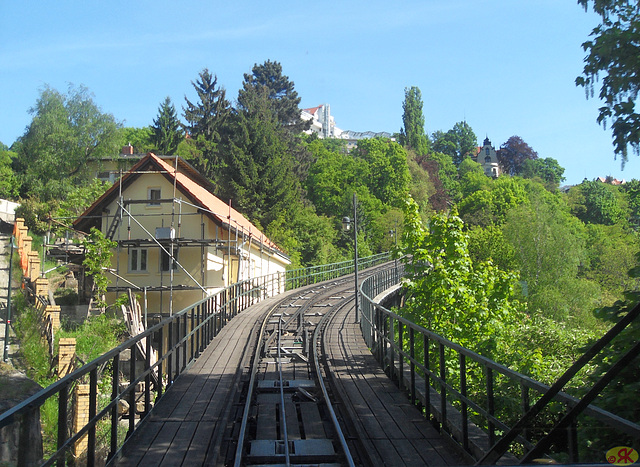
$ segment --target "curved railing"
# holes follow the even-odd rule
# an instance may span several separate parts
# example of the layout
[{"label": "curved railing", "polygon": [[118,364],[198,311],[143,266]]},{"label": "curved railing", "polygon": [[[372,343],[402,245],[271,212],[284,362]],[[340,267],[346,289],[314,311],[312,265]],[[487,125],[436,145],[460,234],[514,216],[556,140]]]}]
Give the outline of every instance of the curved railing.
[{"label": "curved railing", "polygon": [[[542,458],[553,452],[553,457],[561,463],[592,462],[605,463],[607,450],[619,446],[640,447],[640,425],[634,423],[560,391],[566,380],[578,370],[572,366],[558,382],[550,387],[462,347],[400,316],[381,305],[382,295],[387,290],[386,300],[398,299],[401,274],[386,270],[366,278],[361,285],[362,320],[361,325],[365,341],[380,364],[401,389],[406,392],[412,403],[422,408],[424,414],[444,435],[452,438],[461,446],[471,462],[496,463],[502,457],[503,462],[533,462],[536,456]],[[640,313],[640,304],[591,348],[602,347],[630,322]],[[603,446],[594,433],[606,434],[613,444]],[[555,442],[554,451],[541,447]],[[590,349],[581,360],[592,353]]]},{"label": "curved railing", "polygon": [[[354,271],[354,261],[346,261],[329,265],[294,270],[247,280],[232,285],[174,314],[49,386],[11,409],[0,415],[0,429],[24,420],[38,420],[40,408],[46,404],[57,414],[57,437],[52,448],[45,450],[43,465],[64,465],[68,461],[93,465],[100,460],[111,460],[117,455],[124,441],[136,430],[137,424],[151,412],[153,406],[173,383],[193,362],[231,318],[262,299],[293,289],[349,274]],[[81,384],[88,384],[88,422],[73,430],[69,421],[72,408],[74,390]],[[28,431],[20,429],[19,434],[18,465],[26,465],[30,441]],[[390,253],[358,259],[359,268],[364,269],[390,260]],[[83,453],[72,454],[79,444],[87,442]],[[128,412],[123,414],[124,406],[128,406]],[[111,388],[105,395],[104,386]],[[122,368],[126,358],[126,373]],[[126,428],[120,423],[127,420]]]}]

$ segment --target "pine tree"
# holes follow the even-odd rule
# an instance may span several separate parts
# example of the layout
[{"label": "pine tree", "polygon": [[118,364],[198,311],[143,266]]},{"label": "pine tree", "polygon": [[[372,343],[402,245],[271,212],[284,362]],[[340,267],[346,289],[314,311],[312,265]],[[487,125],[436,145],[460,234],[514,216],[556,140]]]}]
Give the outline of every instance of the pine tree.
[{"label": "pine tree", "polygon": [[151,140],[156,150],[161,154],[168,155],[175,154],[177,148],[183,137],[183,133],[181,130],[181,124],[177,116],[175,107],[168,95],[158,109],[158,116],[153,122]]},{"label": "pine tree", "polygon": [[285,141],[291,154],[295,157],[296,162],[293,169],[301,184],[305,180],[312,161],[311,153],[301,143],[299,136],[302,132],[310,128],[311,121],[305,121],[301,119],[301,112],[299,108],[300,98],[294,88],[294,82],[282,73],[282,64],[268,60],[261,65],[255,64],[251,74],[244,74],[244,80],[243,85],[238,94],[238,102],[239,110],[244,110],[250,112],[256,111],[256,96],[261,96],[266,93],[268,107],[275,118],[276,125],[282,128],[281,136]]},{"label": "pine tree", "polygon": [[199,79],[192,84],[198,96],[198,100],[195,104],[185,97],[186,107],[183,107],[184,117],[186,122],[185,129],[202,157],[198,164],[200,169],[211,178],[215,177],[220,166],[220,160],[217,148],[224,135],[224,128],[227,119],[230,114],[230,103],[226,100],[226,89],[217,85],[217,76],[213,75],[206,68],[199,73]]},{"label": "pine tree", "polygon": [[221,181],[223,196],[233,199],[236,206],[254,222],[266,228],[273,221],[287,216],[299,206],[300,183],[293,173],[294,158],[288,149],[287,141],[270,106],[268,94],[264,88],[253,88],[245,96],[251,103],[250,110],[242,109],[233,115],[229,141],[225,142],[224,149],[221,153],[224,158]]}]

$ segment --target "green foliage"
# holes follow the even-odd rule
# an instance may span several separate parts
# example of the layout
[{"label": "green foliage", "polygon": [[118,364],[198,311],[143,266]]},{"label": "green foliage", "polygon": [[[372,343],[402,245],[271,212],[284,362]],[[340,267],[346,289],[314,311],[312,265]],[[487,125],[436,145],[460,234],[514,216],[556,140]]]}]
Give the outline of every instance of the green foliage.
[{"label": "green foliage", "polygon": [[172,155],[176,153],[179,144],[184,138],[183,131],[181,130],[182,126],[178,118],[175,107],[168,95],[158,109],[158,116],[153,120],[152,132],[150,140],[159,154],[168,155]]},{"label": "green foliage", "polygon": [[570,188],[569,197],[571,201],[571,209],[573,214],[584,222],[594,224],[612,225],[626,219],[626,213],[623,207],[624,202],[617,187],[612,185],[595,180],[591,181],[584,180],[580,185]]},{"label": "green foliage", "polygon": [[455,124],[453,128],[445,133],[441,131],[434,132],[432,136],[432,147],[435,152],[440,152],[449,155],[452,159],[454,164],[459,167],[462,162],[470,157],[475,155],[477,148],[477,138],[469,124],[464,121]]},{"label": "green foliage", "polygon": [[245,97],[245,103],[251,102],[248,107],[235,113],[230,124],[230,136],[222,155],[225,167],[221,170],[222,177],[221,184],[223,197],[233,199],[237,208],[251,220],[265,226],[278,219],[289,219],[293,217],[293,212],[301,208],[300,197],[301,190],[298,178],[294,174],[295,161],[283,136],[283,130],[277,121],[269,100],[267,88],[250,88]]},{"label": "green foliage", "polygon": [[406,313],[414,321],[459,344],[488,356],[495,356],[505,327],[522,319],[520,305],[514,298],[514,291],[517,281],[517,275],[497,269],[490,261],[474,263],[469,254],[467,234],[463,230],[463,223],[454,209],[450,215],[438,214],[432,217],[428,228],[422,224],[415,203],[409,200],[405,212],[404,254],[411,255],[407,265],[408,279],[406,286],[407,298]]},{"label": "green foliage", "polygon": [[192,154],[201,154],[200,158],[194,161],[200,170],[211,179],[217,180],[218,172],[222,165],[218,151],[218,146],[223,136],[225,123],[231,112],[229,103],[226,98],[226,92],[224,88],[217,86],[217,76],[213,75],[205,68],[199,74],[199,78],[192,84],[199,99],[194,103],[185,97],[186,106],[184,109],[185,129],[196,149]]},{"label": "green foliage", "polygon": [[301,99],[294,88],[294,84],[287,76],[282,73],[282,65],[278,62],[268,60],[261,65],[255,64],[251,74],[244,74],[243,86],[238,95],[239,109],[250,110],[252,106],[251,100],[254,93],[262,88],[266,91],[270,106],[277,122],[291,132],[296,134],[308,129],[311,122],[303,121],[300,116],[299,104]]},{"label": "green foliage", "polygon": [[134,154],[145,154],[153,149],[152,137],[153,135],[153,129],[147,126],[141,128],[127,127],[119,129],[120,146],[124,147],[130,144],[133,148]]},{"label": "green foliage", "polygon": [[481,178],[479,174],[468,175],[463,180],[463,192],[471,192],[459,204],[460,214],[464,221],[470,225],[477,225],[485,227],[494,224],[503,224],[509,211],[515,207],[528,201],[525,183],[520,178],[503,177],[493,180],[488,177]]},{"label": "green foliage", "polygon": [[359,140],[357,148],[352,151],[354,157],[365,160],[368,167],[367,176],[358,181],[368,187],[370,193],[383,203],[392,206],[401,207],[408,193],[410,181],[410,174],[407,163],[407,153],[400,145],[388,139],[378,138]]},{"label": "green foliage", "polygon": [[93,277],[94,285],[94,297],[96,301],[96,306],[101,307],[107,306],[102,297],[106,292],[109,280],[104,269],[110,267],[111,263],[112,250],[117,246],[116,242],[105,238],[103,232],[92,226],[89,236],[83,240],[83,245],[85,249],[85,256],[83,263],[87,274]]},{"label": "green foliage", "polygon": [[118,130],[120,126],[112,115],[102,113],[85,87],[70,87],[66,95],[46,86],[41,92],[36,104],[30,111],[34,116],[25,133],[16,144],[17,157],[13,166],[21,181],[21,195],[39,198],[42,202],[54,199],[63,199],[73,186],[86,184],[93,178],[88,163],[118,154],[120,144]]},{"label": "green foliage", "polygon": [[426,155],[429,150],[429,142],[424,129],[425,125],[425,121],[423,113],[423,103],[420,89],[414,86],[410,88],[405,88],[405,99],[403,103],[403,127],[400,131],[400,135],[399,142],[405,147],[411,149],[418,155]]},{"label": "green foliage", "polygon": [[18,177],[13,171],[12,167],[13,159],[17,157],[17,153],[4,149],[0,149],[0,199],[16,200],[18,196],[20,187]]},{"label": "green foliage", "polygon": [[[66,199],[62,200],[54,216],[58,220],[65,224],[70,225],[73,220],[81,214],[106,191],[111,186],[111,182],[103,182],[95,178],[90,184],[83,186],[78,186],[68,193]],[[58,227],[56,224],[54,227]]]},{"label": "green foliage", "polygon": [[628,276],[628,271],[636,265],[635,255],[640,249],[640,239],[637,234],[626,229],[619,225],[608,226],[597,224],[588,224],[587,229],[587,260],[582,268],[581,276],[600,285],[602,296],[602,305],[610,305],[623,298],[624,290],[637,290],[640,286],[640,282],[637,278]]},{"label": "green foliage", "polygon": [[606,126],[608,120],[612,121],[611,125],[615,155],[620,156],[623,169],[628,157],[629,145],[637,155],[640,151],[640,119],[636,107],[636,100],[640,84],[640,78],[636,72],[640,66],[640,61],[636,45],[640,40],[640,11],[636,2],[625,0],[577,0],[586,9],[591,4],[594,10],[601,18],[601,24],[592,30],[591,39],[582,44],[584,50],[587,54],[582,75],[576,78],[576,85],[584,87],[587,97],[593,97],[596,83],[601,82],[599,96],[605,105],[599,108],[598,122]]},{"label": "green foliage", "polygon": [[636,231],[640,231],[640,180],[634,179],[620,186],[621,191],[626,194],[629,211],[629,225]]},{"label": "green foliage", "polygon": [[578,319],[585,316],[596,303],[599,292],[596,284],[578,277],[579,267],[586,258],[585,232],[583,224],[569,213],[561,199],[542,189],[529,193],[529,203],[524,203],[508,211],[503,230],[505,237],[513,248],[522,279],[526,284],[530,313],[540,312],[561,322],[571,318]]},{"label": "green foliage", "polygon": [[538,178],[547,184],[550,189],[557,189],[559,185],[566,178],[563,176],[564,170],[554,158],[546,158],[544,159],[527,159],[523,162],[521,175],[525,178]]},{"label": "green foliage", "polygon": [[45,202],[38,201],[37,199],[29,198],[21,201],[19,207],[15,210],[16,217],[20,217],[25,220],[25,224],[28,228],[30,232],[40,235],[44,234],[51,229],[52,224],[51,219],[51,213],[56,212],[61,204],[56,200],[52,200]]}]

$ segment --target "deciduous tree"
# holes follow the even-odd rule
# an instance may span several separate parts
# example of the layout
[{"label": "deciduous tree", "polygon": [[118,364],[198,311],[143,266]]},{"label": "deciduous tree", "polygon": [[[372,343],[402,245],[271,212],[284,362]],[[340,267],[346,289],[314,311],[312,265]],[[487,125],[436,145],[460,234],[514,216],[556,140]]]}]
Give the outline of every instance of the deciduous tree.
[{"label": "deciduous tree", "polygon": [[592,30],[591,39],[583,43],[583,48],[587,54],[584,60],[585,64],[582,75],[576,79],[576,84],[585,88],[588,97],[593,96],[596,85],[600,82],[599,98],[605,103],[599,110],[597,121],[605,126],[610,120],[615,154],[620,157],[623,169],[628,157],[628,146],[637,154],[640,153],[640,115],[636,106],[636,101],[640,85],[640,57],[637,44],[640,43],[640,9],[636,1],[622,0],[577,0],[586,9],[591,5],[593,9],[601,18],[601,24]]},{"label": "deciduous tree", "polygon": [[505,142],[497,152],[498,159],[503,172],[510,175],[518,175],[522,173],[524,162],[528,160],[538,159],[538,155],[520,136],[512,136]]},{"label": "deciduous tree", "polygon": [[118,155],[120,141],[117,129],[121,126],[111,114],[103,113],[95,103],[87,88],[70,86],[67,94],[63,94],[47,86],[42,90],[34,107],[29,110],[33,118],[24,135],[20,137],[16,145],[17,158],[15,160],[14,168],[22,182],[21,196],[38,196],[42,201],[55,198],[62,199],[73,186],[86,184],[91,181],[93,173],[87,163]]},{"label": "deciduous tree", "polygon": [[423,103],[420,88],[413,86],[410,88],[405,88],[405,99],[403,103],[403,127],[400,131],[400,143],[404,146],[413,150],[418,156],[426,155],[429,149],[429,143],[425,133],[425,119],[423,113]]}]

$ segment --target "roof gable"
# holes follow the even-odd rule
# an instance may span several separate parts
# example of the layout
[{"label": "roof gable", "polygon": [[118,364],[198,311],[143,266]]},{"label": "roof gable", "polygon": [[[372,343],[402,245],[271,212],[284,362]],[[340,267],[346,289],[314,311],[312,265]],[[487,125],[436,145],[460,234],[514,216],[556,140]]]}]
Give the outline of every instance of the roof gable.
[{"label": "roof gable", "polygon": [[[283,251],[269,239],[254,225],[239,212],[232,207],[215,196],[203,184],[203,180],[210,187],[210,183],[205,179],[189,164],[177,162],[177,168],[150,152],[117,181],[80,216],[73,223],[74,228],[83,231],[88,231],[93,224],[92,219],[100,217],[104,207],[114,201],[120,192],[132,184],[142,175],[152,171],[159,172],[171,183],[176,185],[176,189],[186,196],[192,203],[202,209],[209,218],[230,230],[241,232],[267,247]],[[185,173],[186,169],[190,174]]]}]

